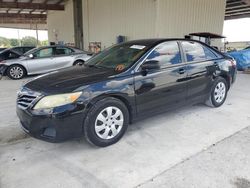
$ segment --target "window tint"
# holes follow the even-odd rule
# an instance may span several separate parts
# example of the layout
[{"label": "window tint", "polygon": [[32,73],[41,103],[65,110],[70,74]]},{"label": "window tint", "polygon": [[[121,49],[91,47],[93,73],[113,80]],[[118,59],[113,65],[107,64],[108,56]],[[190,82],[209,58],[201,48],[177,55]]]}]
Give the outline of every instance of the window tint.
[{"label": "window tint", "polygon": [[214,59],[218,57],[210,50],[210,49],[205,46],[203,46],[204,51],[206,59]]},{"label": "window tint", "polygon": [[149,56],[148,55],[147,61],[152,61],[150,60],[157,61],[158,61],[161,68],[163,68],[169,65],[178,64],[182,62],[179,47],[177,42],[167,42],[160,44],[154,51],[153,50]]},{"label": "window tint", "polygon": [[19,57],[19,55],[15,53],[11,52],[9,54],[9,59],[14,59]]},{"label": "window tint", "polygon": [[34,48],[32,47],[25,47],[23,51],[25,53]]},{"label": "window tint", "polygon": [[20,57],[19,56],[19,55],[11,51],[7,51],[1,54],[1,59],[12,59]]},{"label": "window tint", "polygon": [[198,43],[194,42],[182,42],[183,49],[186,56],[188,62],[195,61],[199,61],[208,60],[216,58],[216,55],[211,52],[211,50],[204,46]]},{"label": "window tint", "polygon": [[15,47],[17,48],[13,48],[13,50],[22,54],[23,54],[23,49],[21,48]]},{"label": "window tint", "polygon": [[58,55],[67,55],[72,53],[72,50],[70,48],[60,47],[56,47],[56,49],[55,54]]},{"label": "window tint", "polygon": [[45,49],[38,50],[38,51],[34,53],[34,57],[42,58],[43,57],[49,57],[53,55],[53,49],[51,48],[43,48]]}]

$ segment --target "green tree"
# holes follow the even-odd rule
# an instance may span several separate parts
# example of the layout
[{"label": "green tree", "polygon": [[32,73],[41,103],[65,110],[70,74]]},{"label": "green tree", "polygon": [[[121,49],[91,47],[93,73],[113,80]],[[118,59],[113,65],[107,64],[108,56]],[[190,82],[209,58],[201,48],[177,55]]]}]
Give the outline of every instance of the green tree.
[{"label": "green tree", "polygon": [[19,46],[20,45],[20,41],[17,39],[9,39],[10,43],[10,44],[12,47]]},{"label": "green tree", "polygon": [[0,46],[5,47],[10,47],[10,42],[7,38],[1,37],[0,38]]},{"label": "green tree", "polygon": [[37,45],[37,39],[33,37],[27,36],[25,38],[24,36],[21,40],[21,41],[22,46],[35,46],[40,45],[40,43],[39,41]]},{"label": "green tree", "polygon": [[45,40],[40,42],[41,44],[41,46],[48,46],[49,43],[48,40]]}]

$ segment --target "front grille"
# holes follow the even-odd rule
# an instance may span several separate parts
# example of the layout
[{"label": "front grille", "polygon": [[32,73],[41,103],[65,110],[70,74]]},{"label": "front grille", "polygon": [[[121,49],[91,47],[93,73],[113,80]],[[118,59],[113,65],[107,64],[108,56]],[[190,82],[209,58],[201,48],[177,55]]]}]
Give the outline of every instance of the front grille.
[{"label": "front grille", "polygon": [[35,101],[38,96],[36,93],[24,91],[20,91],[18,94],[17,100],[17,104],[20,108],[25,109],[26,109]]}]

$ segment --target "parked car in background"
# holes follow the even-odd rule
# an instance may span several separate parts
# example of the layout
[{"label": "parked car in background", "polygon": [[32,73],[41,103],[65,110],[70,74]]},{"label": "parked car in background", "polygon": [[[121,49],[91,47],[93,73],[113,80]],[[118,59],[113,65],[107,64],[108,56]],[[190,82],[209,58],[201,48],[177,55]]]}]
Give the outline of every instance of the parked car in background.
[{"label": "parked car in background", "polygon": [[37,47],[33,46],[17,46],[19,47],[15,47],[11,48],[12,50],[18,52],[19,54],[23,54]]},{"label": "parked car in background", "polygon": [[0,52],[6,49],[8,48],[0,48]]},{"label": "parked car in background", "polygon": [[18,46],[20,47],[15,47],[7,49],[4,50],[0,52],[0,62],[4,60],[16,59],[20,57],[23,54],[29,51],[30,50],[36,48],[33,46]]},{"label": "parked car in background", "polygon": [[250,46],[249,46],[244,49],[249,49],[250,51]]},{"label": "parked car in background", "polygon": [[6,75],[12,79],[20,79],[27,75],[41,74],[68,67],[75,65],[81,65],[90,58],[91,58],[92,54],[81,50],[76,48],[63,46],[49,46],[45,47],[42,47],[31,50],[26,53],[18,59],[2,61],[0,64],[0,74]]},{"label": "parked car in background", "polygon": [[15,59],[19,58],[22,54],[12,49],[6,49],[1,52],[0,53],[0,63],[5,60]]},{"label": "parked car in background", "polygon": [[127,128],[129,123],[138,118],[144,118],[156,113],[183,106],[185,104],[205,103],[210,106],[214,107],[218,107],[222,105],[226,99],[228,90],[234,82],[236,77],[236,63],[233,58],[227,56],[203,43],[197,41],[180,39],[150,39],[144,40],[130,41],[116,45],[100,53],[88,61],[82,66],[78,68],[74,67],[35,78],[31,81],[22,86],[18,94],[17,101],[17,114],[23,128],[26,132],[34,137],[54,142],[60,141],[74,137],[78,137],[84,134],[87,140],[92,144],[103,147],[116,143],[124,134]]}]

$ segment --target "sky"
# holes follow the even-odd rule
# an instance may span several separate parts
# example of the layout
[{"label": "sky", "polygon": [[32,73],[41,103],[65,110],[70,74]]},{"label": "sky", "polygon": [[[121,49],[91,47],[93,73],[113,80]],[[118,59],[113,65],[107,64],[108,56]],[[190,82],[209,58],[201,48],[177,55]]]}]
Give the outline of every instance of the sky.
[{"label": "sky", "polygon": [[224,23],[223,35],[227,37],[227,39],[226,40],[230,42],[248,41],[250,41],[250,18],[244,18],[242,19],[226,20]]},{"label": "sky", "polygon": [[[18,39],[18,34],[19,32],[19,37],[20,39],[26,36],[31,36],[36,38],[36,32],[35,30],[21,29],[2,28],[0,28],[0,35],[1,37],[10,38],[14,38]],[[39,30],[38,33],[38,39],[41,41],[48,40],[48,32],[45,30]]]},{"label": "sky", "polygon": [[[224,23],[223,35],[227,37],[227,41],[231,42],[246,41],[250,41],[250,18],[245,18],[241,19],[227,20]],[[0,35],[1,37],[12,38],[18,38],[18,30],[19,32],[19,37],[20,39],[25,36],[31,36],[36,37],[36,33],[35,30],[17,29],[4,28],[0,28]],[[38,32],[38,36],[39,40],[48,40],[48,35],[47,31],[43,30],[39,30]]]}]

